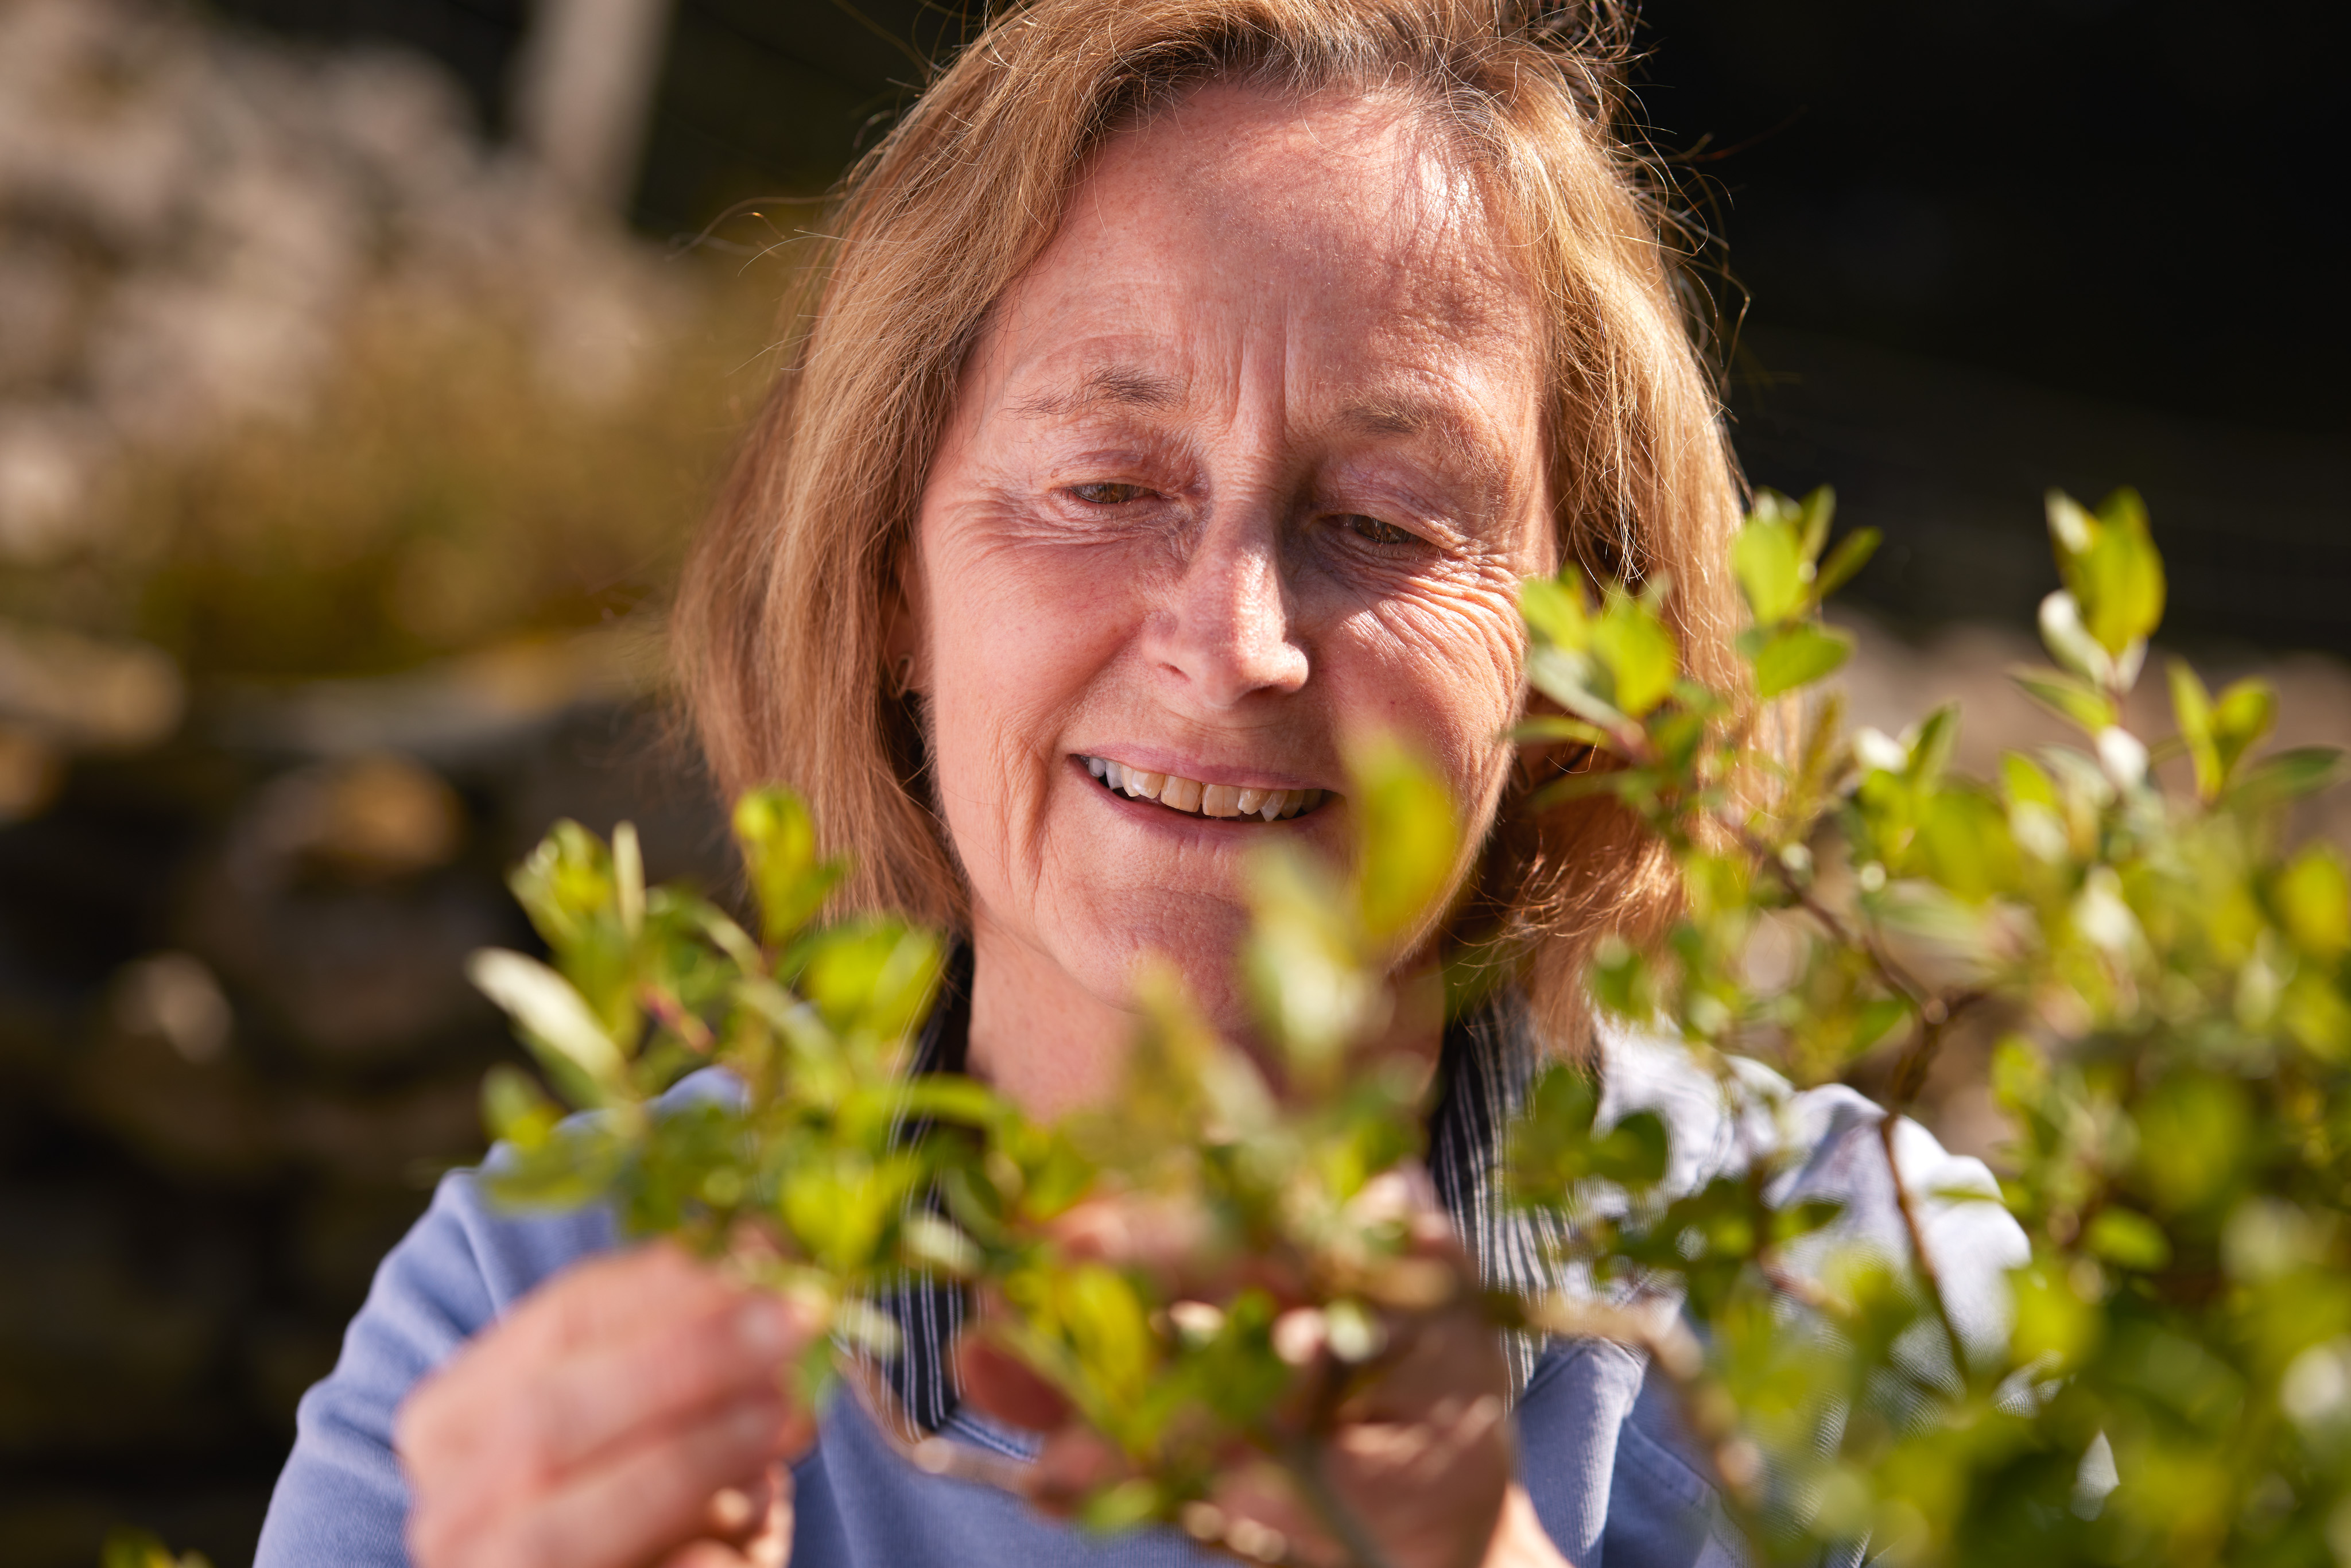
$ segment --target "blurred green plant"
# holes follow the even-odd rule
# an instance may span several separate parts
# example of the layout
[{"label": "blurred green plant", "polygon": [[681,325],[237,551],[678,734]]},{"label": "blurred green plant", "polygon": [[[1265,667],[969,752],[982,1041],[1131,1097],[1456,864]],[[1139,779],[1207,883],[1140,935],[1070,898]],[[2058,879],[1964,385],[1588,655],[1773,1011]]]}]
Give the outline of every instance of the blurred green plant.
[{"label": "blurred green plant", "polygon": [[119,1526],[110,1531],[101,1547],[100,1568],[211,1568],[209,1560],[198,1553],[173,1554],[154,1534],[142,1530]]},{"label": "blurred green plant", "polygon": [[[817,856],[815,827],[797,798],[775,789],[745,797],[733,821],[760,915],[756,934],[689,890],[644,886],[635,832],[624,823],[609,845],[566,822],[516,872],[512,884],[555,961],[493,949],[475,956],[473,978],[508,1012],[573,1117],[511,1068],[485,1083],[486,1117],[502,1145],[487,1174],[494,1197],[523,1207],[612,1201],[631,1233],[676,1235],[759,1283],[820,1304],[841,1345],[885,1357],[899,1349],[894,1326],[872,1301],[918,1273],[980,1283],[996,1307],[982,1329],[1119,1450],[1122,1472],[1061,1504],[1098,1529],[1171,1520],[1212,1541],[1226,1530],[1206,1501],[1218,1471],[1244,1448],[1270,1457],[1314,1488],[1313,1437],[1335,1421],[1343,1377],[1301,1396],[1297,1369],[1326,1350],[1345,1366],[1377,1355],[1386,1313],[1434,1310],[1466,1289],[1458,1268],[1421,1256],[1397,1167],[1418,1149],[1426,1061],[1387,1041],[1405,1004],[1384,980],[1399,944],[1416,933],[1458,858],[1458,840],[1441,785],[1394,747],[1377,747],[1360,758],[1364,846],[1352,892],[1326,866],[1292,853],[1263,865],[1249,971],[1279,1071],[1214,1033],[1164,974],[1144,985],[1145,1019],[1116,1103],[1051,1126],[1032,1123],[983,1085],[962,1076],[905,1077],[910,1039],[927,1011],[946,954],[936,936],[889,919],[810,925],[841,868]],[[1163,1239],[1130,1253],[1089,1240],[1105,1207],[1154,1218]],[[855,1360],[820,1344],[797,1372],[804,1397],[818,1400]],[[684,1103],[654,1103],[688,1073],[716,1062],[732,1080]],[[893,1431],[904,1429],[881,1385],[866,1375],[857,1385]]]},{"label": "blurred green plant", "polygon": [[[2162,610],[2163,573],[2136,496],[2049,506],[2062,579],[2041,620],[2056,667],[2017,672],[2022,687],[2083,729],[2085,745],[2009,757],[1991,784],[1948,773],[1959,715],[1940,709],[1900,737],[1844,731],[1836,696],[1813,691],[1849,652],[1818,608],[1875,544],[1865,530],[1829,552],[1830,496],[1797,501],[1765,493],[1736,541],[1733,565],[1750,612],[1742,686],[1708,687],[1683,664],[1665,581],[1592,590],[1573,572],[1524,585],[1532,685],[1557,707],[1520,731],[1565,764],[1551,800],[1613,800],[1669,846],[1683,875],[1681,913],[1660,938],[1604,944],[1591,978],[1597,1002],[1637,1027],[1677,1036],[1714,1073],[1737,1125],[1774,1112],[1742,1056],[1813,1084],[1882,1062],[1894,1110],[1914,1098],[1957,1019],[1996,1028],[1995,1089],[2017,1132],[2002,1187],[2032,1241],[2005,1339],[1963,1341],[1922,1236],[1922,1204],[1990,1198],[1894,1188],[1910,1245],[1904,1257],[1834,1243],[1835,1205],[1771,1201],[1796,1153],[1764,1139],[1739,1171],[1677,1190],[1667,1126],[1647,1113],[1602,1124],[1596,1084],[1565,1065],[1541,1077],[1506,1152],[1514,1197],[1568,1218],[1569,1265],[1642,1291],[1483,1300],[1494,1323],[1621,1339],[1652,1354],[1759,1560],[1796,1563],[1855,1543],[1903,1563],[2351,1562],[2351,892],[2333,851],[2282,843],[2281,808],[2335,776],[2334,754],[2254,755],[2274,701],[2251,682],[2212,697],[2183,664],[2169,669],[2179,734],[2149,747],[2119,720]],[[1065,1507],[1102,1529],[1168,1520],[1238,1555],[1280,1558],[1283,1543],[1228,1524],[1209,1500],[1217,1474],[1251,1456],[1280,1465],[1360,1563],[1382,1554],[1321,1482],[1316,1444],[1398,1327],[1474,1288],[1460,1263],[1415,1243],[1405,1166],[1421,1147],[1426,1063],[1401,1048],[1436,1019],[1436,986],[1389,978],[1426,935],[1462,846],[1441,786],[1388,746],[1356,758],[1353,878],[1292,854],[1260,862],[1246,967],[1263,1035],[1255,1055],[1216,1035],[1164,975],[1148,978],[1124,1088],[1109,1105],[1042,1126],[969,1079],[904,1075],[945,956],[938,937],[887,919],[812,924],[837,876],[801,804],[780,791],[747,797],[735,819],[760,915],[756,935],[692,892],[645,886],[634,838],[559,827],[514,880],[555,961],[481,954],[475,978],[511,1013],[573,1117],[512,1071],[486,1084],[494,1193],[518,1205],[613,1201],[631,1231],[676,1233],[758,1281],[823,1302],[843,1347],[887,1355],[896,1334],[874,1297],[918,1272],[971,1282],[988,1303],[977,1334],[1041,1378],[1123,1461]],[[810,1397],[861,1360],[819,1349],[798,1371]],[[723,1085],[655,1109],[678,1079],[709,1063],[731,1070]],[[1880,1124],[1889,1175],[1898,1123]]]},{"label": "blurred green plant", "polygon": [[[2031,1239],[2005,1343],[1963,1342],[1921,1233],[1921,1195],[1893,1179],[1910,1247],[1900,1260],[1852,1249],[1792,1266],[1828,1210],[1774,1208],[1766,1196],[1790,1158],[1771,1152],[1692,1193],[1666,1190],[1663,1127],[1633,1119],[1595,1130],[1591,1087],[1554,1069],[1513,1141],[1510,1169],[1520,1197],[1577,1218],[1575,1254],[1604,1281],[1637,1271],[1678,1281],[1682,1319],[1612,1327],[1656,1351],[1760,1557],[1794,1563],[1851,1542],[1908,1563],[2351,1562],[2351,1232],[2342,1223],[2351,1124],[2351,903],[2335,851],[2283,845],[2280,808],[2336,777],[2339,755],[2304,749],[2252,759],[2276,705],[2257,681],[2210,696],[2186,664],[2168,666],[2178,734],[2148,745],[2121,717],[2164,607],[2164,576],[2138,497],[2124,489],[2093,511],[2053,493],[2048,517],[2062,581],[2039,617],[2055,667],[2015,671],[2021,687],[2082,731],[2085,745],[2007,756],[1989,784],[1948,773],[1959,712],[1941,708],[1900,737],[1844,733],[1835,697],[1788,700],[1843,662],[1843,639],[1813,621],[1821,595],[1857,567],[1876,540],[1861,531],[1822,561],[1832,498],[1763,496],[1733,556],[1750,615],[1751,693],[1713,691],[1677,674],[1661,592],[1589,594],[1573,576],[1529,590],[1533,682],[1564,714],[1529,724],[1529,737],[1590,747],[1557,793],[1613,796],[1674,848],[1686,908],[1659,943],[1604,946],[1592,981],[1604,1007],[1676,1034],[1717,1068],[1727,1101],[1755,1108],[1734,1054],[1816,1083],[1891,1051],[1886,1097],[1896,1112],[1917,1096],[1949,1029],[1967,1014],[1998,1032],[1992,1084],[2013,1129],[2001,1192]],[[1561,1301],[1549,1321],[1573,1331],[1591,1310]],[[1785,754],[1786,766],[1742,771],[1736,758]],[[2158,764],[2184,760],[2182,789],[2166,789]],[[1879,1124],[1889,1174],[1898,1123]],[[1595,1181],[1625,1199],[1595,1207]]]}]

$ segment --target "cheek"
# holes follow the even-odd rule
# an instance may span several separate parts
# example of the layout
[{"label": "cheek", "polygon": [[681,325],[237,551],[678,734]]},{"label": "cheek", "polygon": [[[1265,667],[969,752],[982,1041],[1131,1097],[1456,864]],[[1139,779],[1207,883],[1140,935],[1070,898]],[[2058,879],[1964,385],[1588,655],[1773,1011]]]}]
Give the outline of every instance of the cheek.
[{"label": "cheek", "polygon": [[925,685],[930,699],[937,789],[958,847],[976,872],[996,854],[983,851],[982,841],[1018,837],[1021,824],[1038,821],[1071,716],[1124,640],[1131,615],[1121,595],[1104,590],[1131,575],[1107,570],[1098,551],[1031,538],[1003,518],[965,512],[925,518]]},{"label": "cheek", "polygon": [[1525,642],[1516,607],[1516,577],[1507,570],[1480,570],[1455,580],[1416,584],[1410,591],[1388,595],[1348,618],[1341,629],[1343,647],[1332,669],[1345,726],[1397,728],[1431,753],[1474,810],[1484,809],[1511,746],[1502,735],[1518,713]]}]

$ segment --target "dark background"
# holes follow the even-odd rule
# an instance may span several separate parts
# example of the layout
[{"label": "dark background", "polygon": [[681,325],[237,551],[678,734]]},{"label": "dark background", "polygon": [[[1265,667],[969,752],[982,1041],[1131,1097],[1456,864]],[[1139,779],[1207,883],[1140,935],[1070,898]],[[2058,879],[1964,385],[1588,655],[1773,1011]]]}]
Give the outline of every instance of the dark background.
[{"label": "dark background", "polygon": [[[1758,484],[1839,486],[1845,523],[1883,527],[1888,544],[1851,596],[1906,632],[1968,619],[2022,624],[2050,586],[2038,497],[2053,483],[2092,498],[2124,482],[2145,490],[2173,572],[2172,638],[2228,650],[2351,649],[2351,538],[2339,492],[2346,409],[2335,12],[2309,4],[2223,9],[2180,0],[1653,0],[1636,78],[1642,119],[1708,245],[1698,263],[1721,308],[1740,452]],[[392,950],[416,957],[415,995],[452,991],[413,1037],[334,1059],[217,957],[240,1006],[239,1050],[260,1076],[211,1121],[203,1073],[78,1045],[118,965],[162,946],[211,954],[224,939],[188,894],[235,871],[244,802],[292,760],[193,750],[80,771],[52,814],[0,839],[0,1251],[12,1276],[0,1312],[0,1564],[84,1563],[106,1522],[132,1520],[232,1564],[247,1557],[302,1385],[323,1370],[380,1255],[424,1201],[401,1154],[429,1126],[469,1123],[481,1067],[508,1049],[498,1023],[456,980],[464,948],[522,937],[496,878],[556,810],[604,822],[665,795],[643,763],[643,716],[605,712],[425,761],[459,792],[473,847],[463,862],[392,894],[276,883],[254,903],[276,973],[360,1008]],[[652,238],[693,236],[740,198],[820,193],[920,81],[920,63],[960,33],[958,14],[904,0],[678,0],[632,218]],[[394,41],[436,57],[465,83],[486,131],[499,135],[524,0],[215,0],[212,12],[239,26],[321,41]],[[736,219],[720,241],[757,243],[757,220]]]}]

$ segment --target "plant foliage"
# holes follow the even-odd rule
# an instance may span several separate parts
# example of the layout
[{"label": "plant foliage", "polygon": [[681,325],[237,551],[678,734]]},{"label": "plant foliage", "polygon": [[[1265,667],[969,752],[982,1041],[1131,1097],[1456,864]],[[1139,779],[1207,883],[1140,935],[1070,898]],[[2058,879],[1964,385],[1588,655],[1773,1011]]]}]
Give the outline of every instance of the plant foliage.
[{"label": "plant foliage", "polygon": [[[1827,1245],[1834,1206],[1771,1201],[1792,1155],[1765,1138],[1739,1173],[1677,1188],[1667,1127],[1650,1114],[1602,1123],[1594,1084],[1564,1066],[1540,1079],[1506,1151],[1513,1197],[1573,1220],[1562,1273],[1644,1290],[1485,1301],[1496,1323],[1620,1338],[1650,1353],[1760,1560],[1801,1562],[1856,1544],[1903,1563],[2351,1562],[2351,893],[2335,851],[2283,843],[2283,808],[2334,778],[2332,753],[2256,754],[2275,699],[2251,681],[2212,695],[2184,664],[2167,667],[2177,735],[2139,737],[2122,720],[2164,605],[2164,574],[2137,496],[2048,505],[2061,580],[2040,616],[2053,667],[2017,671],[2022,687],[2082,731],[2081,745],[2008,757],[1990,781],[1949,771],[1959,714],[1938,709],[1901,736],[1844,732],[1835,695],[1816,690],[1851,651],[1818,608],[1876,542],[1865,529],[1829,550],[1831,497],[1764,495],[1736,541],[1731,564],[1751,615],[1735,688],[1704,685],[1683,660],[1668,584],[1525,583],[1531,685],[1550,703],[1520,733],[1566,761],[1552,801],[1629,811],[1670,849],[1683,877],[1681,913],[1660,938],[1606,942],[1590,980],[1604,1009],[1686,1042],[1750,1124],[1757,1059],[1802,1085],[1870,1072],[1899,1111],[1959,1026],[1993,1037],[1992,1086],[2013,1130],[2001,1191],[2031,1240],[2004,1333],[1963,1341],[1921,1232],[1926,1204],[1990,1197],[1896,1190],[1911,1244],[1901,1257]],[[1263,1034],[1253,1051],[1217,1037],[1165,977],[1149,979],[1124,1092],[1102,1109],[1041,1126],[972,1080],[904,1075],[945,957],[938,936],[887,919],[815,924],[836,875],[801,803],[779,790],[747,797],[735,819],[759,915],[755,932],[686,889],[646,887],[631,831],[606,844],[566,823],[516,873],[515,888],[553,955],[481,954],[475,977],[512,1016],[571,1116],[517,1071],[486,1084],[496,1193],[519,1205],[611,1201],[634,1233],[675,1233],[758,1281],[826,1302],[841,1345],[886,1356],[895,1332],[871,1300],[915,1271],[969,1281],[990,1305],[979,1332],[1040,1376],[1125,1458],[1123,1470],[1070,1503],[1097,1527],[1170,1520],[1240,1555],[1278,1555],[1206,1504],[1217,1471],[1248,1454],[1284,1465],[1313,1498],[1315,1441],[1401,1319],[1458,1301],[1468,1277],[1414,1243],[1405,1172],[1419,1151],[1426,1066],[1398,1043],[1426,1034],[1433,989],[1391,982],[1404,949],[1422,940],[1462,848],[1441,786],[1392,746],[1360,755],[1351,797],[1362,834],[1351,875],[1280,852],[1260,862],[1247,968]],[[1100,1245],[1103,1206],[1154,1218],[1163,1243],[1150,1260]],[[856,1357],[820,1351],[799,1371],[812,1397]],[[715,1064],[729,1072],[655,1105],[686,1073]],[[1333,1532],[1368,1563],[1379,1553],[1334,1513]]]}]

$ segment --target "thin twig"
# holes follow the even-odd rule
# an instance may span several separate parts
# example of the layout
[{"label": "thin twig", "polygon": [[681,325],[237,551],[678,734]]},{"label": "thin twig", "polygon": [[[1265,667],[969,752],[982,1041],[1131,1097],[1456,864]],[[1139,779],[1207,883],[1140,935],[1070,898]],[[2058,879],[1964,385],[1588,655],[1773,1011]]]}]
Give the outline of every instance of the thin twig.
[{"label": "thin twig", "polygon": [[647,986],[643,992],[642,1000],[646,1009],[660,1024],[677,1035],[689,1048],[703,1055],[709,1055],[717,1042],[708,1026],[674,996],[659,987]]},{"label": "thin twig", "polygon": [[1717,823],[1734,835],[1742,847],[1771,873],[1788,894],[1823,927],[1834,941],[1865,953],[1887,983],[1923,1013],[1936,994],[1905,969],[1869,934],[1851,928],[1839,915],[1823,903],[1807,882],[1798,877],[1762,840],[1743,825],[1724,817],[1717,817]]},{"label": "thin twig", "polygon": [[1923,1088],[1946,1029],[1956,1016],[1982,998],[1982,991],[1970,991],[1949,999],[1921,984],[1865,935],[1853,931],[1813,890],[1747,829],[1726,821],[1748,850],[1834,939],[1863,953],[1887,985],[1900,992],[1917,1012],[1917,1031],[1897,1062],[1879,1126],[1880,1144],[1921,1284],[1948,1342],[1955,1372],[1964,1387],[1971,1375],[1967,1350],[1945,1296],[1937,1267],[1927,1248],[1922,1224],[1896,1160],[1895,1137],[1898,1117]]},{"label": "thin twig", "polygon": [[1949,1343],[1955,1375],[1964,1389],[1972,1379],[1966,1344],[1950,1312],[1933,1259],[1928,1249],[1922,1224],[1897,1164],[1895,1140],[1899,1114],[1889,1109],[1882,1114],[1879,1125],[1879,1139],[1888,1174],[1923,1287]]}]

